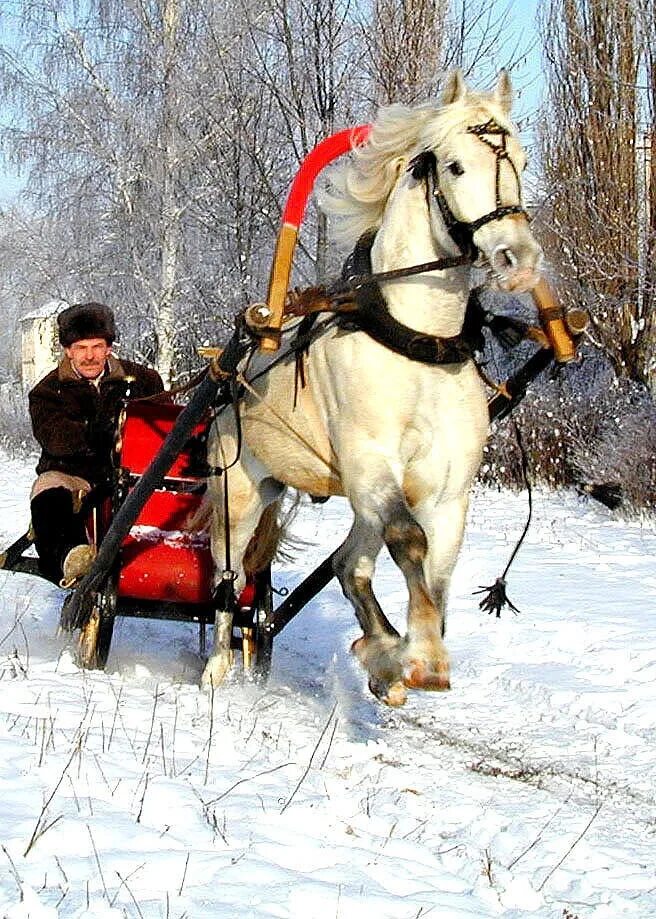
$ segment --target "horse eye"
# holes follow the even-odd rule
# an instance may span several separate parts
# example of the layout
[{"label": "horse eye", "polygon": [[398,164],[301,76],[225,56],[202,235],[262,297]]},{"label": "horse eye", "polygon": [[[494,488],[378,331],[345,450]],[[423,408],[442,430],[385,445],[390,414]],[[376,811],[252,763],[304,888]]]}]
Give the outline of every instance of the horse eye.
[{"label": "horse eye", "polygon": [[448,168],[452,175],[458,177],[464,174],[464,169],[461,164],[457,161],[452,161],[447,164],[447,168]]}]

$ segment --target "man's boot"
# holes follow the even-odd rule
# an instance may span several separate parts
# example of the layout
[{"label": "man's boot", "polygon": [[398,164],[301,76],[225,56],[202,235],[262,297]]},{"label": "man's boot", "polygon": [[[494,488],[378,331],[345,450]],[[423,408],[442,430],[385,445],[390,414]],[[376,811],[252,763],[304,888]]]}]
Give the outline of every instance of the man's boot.
[{"label": "man's boot", "polygon": [[39,558],[39,568],[44,576],[58,584],[62,578],[64,561],[72,548],[87,544],[87,539],[84,521],[81,515],[74,513],[73,496],[71,491],[63,487],[56,487],[41,492],[31,501],[31,511],[35,545]]},{"label": "man's boot", "polygon": [[87,543],[74,546],[70,550],[65,556],[62,567],[62,571],[63,575],[59,582],[59,586],[66,589],[74,586],[89,570],[97,554],[96,547]]}]

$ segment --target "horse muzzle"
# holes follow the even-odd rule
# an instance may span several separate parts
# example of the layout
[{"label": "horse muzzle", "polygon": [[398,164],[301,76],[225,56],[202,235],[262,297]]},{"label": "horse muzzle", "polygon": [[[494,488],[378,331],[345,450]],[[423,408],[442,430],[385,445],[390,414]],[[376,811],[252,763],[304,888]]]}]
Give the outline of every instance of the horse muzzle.
[{"label": "horse muzzle", "polygon": [[488,267],[493,286],[508,292],[522,293],[531,290],[539,280],[541,273],[543,258],[542,250],[530,231],[527,221],[522,217],[511,217],[482,227],[474,237],[474,242]]}]

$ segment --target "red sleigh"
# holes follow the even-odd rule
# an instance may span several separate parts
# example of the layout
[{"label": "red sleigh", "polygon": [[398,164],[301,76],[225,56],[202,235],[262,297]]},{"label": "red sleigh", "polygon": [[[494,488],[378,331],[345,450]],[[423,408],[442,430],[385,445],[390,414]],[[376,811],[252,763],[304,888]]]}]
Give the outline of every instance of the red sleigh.
[{"label": "red sleigh", "polygon": [[[206,479],[195,470],[194,443],[204,436],[205,424],[199,422],[191,432],[187,447],[175,458],[160,488],[149,497],[121,546],[110,577],[95,597],[96,636],[81,636],[80,656],[86,666],[104,666],[108,655],[116,616],[138,617],[198,622],[200,629],[200,651],[205,654],[205,626],[215,621],[214,570],[208,529],[194,527],[193,522],[201,509]],[[114,515],[147,468],[182,411],[181,407],[169,402],[138,400],[127,404],[119,435],[118,468],[112,495],[94,513],[94,538],[100,543]],[[265,675],[270,664],[272,617],[270,574],[268,570],[244,587],[237,600],[233,644],[243,653],[245,669],[254,668]],[[84,645],[90,639],[96,648],[87,654]]]}]

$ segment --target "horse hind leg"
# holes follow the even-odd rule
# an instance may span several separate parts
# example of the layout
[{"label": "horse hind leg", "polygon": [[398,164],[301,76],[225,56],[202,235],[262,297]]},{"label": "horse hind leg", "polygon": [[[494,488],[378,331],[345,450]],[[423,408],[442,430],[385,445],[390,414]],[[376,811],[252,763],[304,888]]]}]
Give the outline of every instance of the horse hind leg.
[{"label": "horse hind leg", "polygon": [[428,551],[428,544],[425,531],[412,515],[405,504],[399,503],[392,513],[383,533],[384,540],[393,559],[404,575],[408,590],[408,632],[400,656],[404,686],[432,690],[448,690],[450,686],[448,655],[442,639],[444,624],[444,590],[437,598],[437,606],[432,596],[424,572],[424,564]]},{"label": "horse hind leg", "polygon": [[334,563],[334,569],[345,595],[353,606],[364,635],[353,643],[352,650],[369,675],[369,687],[373,694],[388,705],[397,706],[404,704],[406,697],[402,668],[399,658],[398,647],[401,640],[399,634],[386,617],[373,592],[371,581],[376,557],[382,545],[382,538],[356,518],[348,538],[338,553]]},{"label": "horse hind leg", "polygon": [[279,492],[279,487],[274,494],[268,494],[263,484],[258,488],[241,472],[238,466],[228,472],[231,477],[230,488],[230,559],[226,558],[225,524],[221,509],[222,503],[215,498],[211,534],[212,551],[217,578],[215,590],[216,611],[213,646],[201,679],[201,686],[206,689],[215,688],[223,682],[232,665],[232,631],[234,612],[234,595],[239,594],[245,583],[244,562],[251,573],[265,561],[261,551],[248,551],[253,542],[254,533],[259,534],[260,542],[267,547],[265,554],[274,554],[274,541],[263,531],[277,521],[276,509],[269,511],[268,506]]}]

